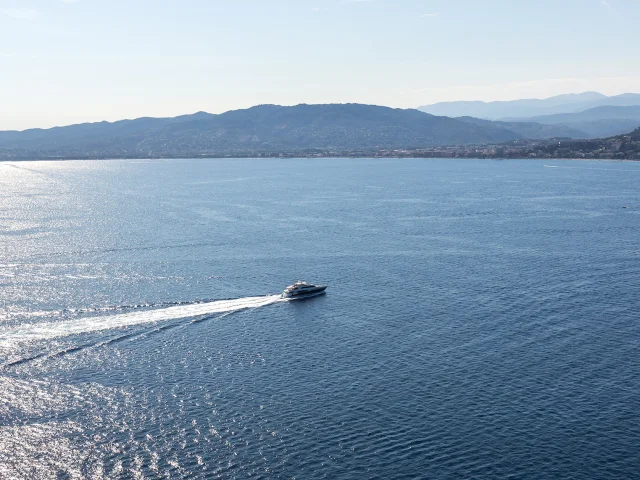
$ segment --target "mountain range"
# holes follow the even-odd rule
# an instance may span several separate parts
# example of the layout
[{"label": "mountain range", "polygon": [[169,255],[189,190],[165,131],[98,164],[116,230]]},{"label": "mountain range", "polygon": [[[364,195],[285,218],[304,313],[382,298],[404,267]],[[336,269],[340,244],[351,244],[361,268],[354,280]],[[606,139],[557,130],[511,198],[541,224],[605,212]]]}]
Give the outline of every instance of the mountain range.
[{"label": "mountain range", "polygon": [[520,135],[500,125],[474,123],[452,118],[435,116],[413,109],[407,110],[368,105],[352,104],[310,105],[303,104],[291,107],[263,105],[216,115],[203,112],[172,118],[143,118],[113,122],[101,122],[46,129],[0,132],[0,158],[90,158],[254,155],[287,152],[311,153],[316,152],[391,149],[409,149],[440,145],[496,143],[518,139]]},{"label": "mountain range", "polygon": [[[420,107],[420,110],[431,114],[444,115],[465,120],[470,118],[494,121],[528,138],[540,138],[556,136],[564,136],[575,139],[588,139],[612,136],[626,133],[640,126],[640,95],[631,93],[609,97],[593,91],[581,94],[562,95],[540,100],[520,100],[505,102],[449,102]],[[556,128],[543,128],[539,125],[552,126]],[[529,127],[514,125],[519,123]],[[564,127],[564,132],[558,129]],[[535,137],[536,132],[541,136]]]},{"label": "mountain range", "polygon": [[515,118],[528,118],[549,115],[581,112],[594,108],[604,106],[613,106],[624,107],[640,105],[640,94],[630,93],[614,96],[607,96],[597,92],[584,92],[586,93],[561,95],[543,99],[526,99],[510,101],[498,101],[490,102],[474,101],[442,102],[417,108],[429,114],[453,117],[468,116],[491,120],[507,120]]},{"label": "mountain range", "polygon": [[[491,120],[469,116],[454,118],[433,115],[414,109],[396,109],[372,105],[352,104],[301,105],[294,106],[263,105],[219,114],[202,112],[170,118],[142,118],[112,122],[88,123],[55,128],[0,132],[0,159],[197,157],[212,156],[332,155],[338,153],[354,154],[380,151],[413,150],[446,146],[484,145],[526,140],[563,139],[585,139],[607,137],[629,132],[640,126],[640,106],[600,106],[577,112],[568,112],[532,117],[508,117],[504,120]],[[591,94],[571,97],[573,108],[578,104],[577,98],[596,98]],[[560,104],[563,100],[557,98],[549,103]]]},{"label": "mountain range", "polygon": [[606,137],[626,133],[640,126],[640,105],[636,106],[602,106],[575,113],[564,113],[523,118],[511,118],[509,122],[532,122],[543,125],[552,126],[564,126],[583,133],[581,137],[572,136],[572,138],[595,138]]}]

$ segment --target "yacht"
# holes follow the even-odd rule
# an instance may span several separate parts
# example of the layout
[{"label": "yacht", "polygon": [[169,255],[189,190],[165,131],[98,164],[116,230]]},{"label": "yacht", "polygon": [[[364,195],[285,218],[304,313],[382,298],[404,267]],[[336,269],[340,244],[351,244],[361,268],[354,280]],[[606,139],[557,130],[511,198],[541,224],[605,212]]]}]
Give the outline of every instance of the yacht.
[{"label": "yacht", "polygon": [[323,285],[314,285],[306,282],[299,281],[289,286],[284,290],[282,294],[282,298],[291,299],[298,299],[307,298],[319,295],[324,294],[327,286]]}]

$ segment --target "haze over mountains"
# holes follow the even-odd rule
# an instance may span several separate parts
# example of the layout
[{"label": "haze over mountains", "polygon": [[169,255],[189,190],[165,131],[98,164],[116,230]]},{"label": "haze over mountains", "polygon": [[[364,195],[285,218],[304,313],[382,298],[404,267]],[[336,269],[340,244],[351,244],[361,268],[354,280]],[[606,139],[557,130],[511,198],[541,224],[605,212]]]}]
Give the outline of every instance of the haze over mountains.
[{"label": "haze over mountains", "polygon": [[563,113],[523,118],[513,118],[510,122],[534,122],[538,124],[557,127],[564,126],[583,133],[580,137],[571,136],[574,138],[597,138],[611,136],[629,132],[640,125],[640,105],[638,106],[602,106],[575,113]]},{"label": "haze over mountains", "polygon": [[[362,153],[386,150],[416,150],[435,147],[498,144],[517,140],[572,139],[590,139],[626,134],[640,126],[640,95],[633,93],[610,98],[594,92],[576,95],[565,95],[544,100],[525,100],[510,102],[456,102],[425,107],[433,111],[474,112],[479,116],[466,115],[455,118],[434,115],[414,109],[398,109],[369,105],[353,104],[299,105],[290,107],[263,105],[216,115],[203,112],[171,118],[143,118],[113,122],[99,122],[44,129],[0,132],[0,159],[97,158],[234,156],[273,155],[283,154],[322,155],[337,153]],[[606,105],[583,109],[595,102],[634,103],[639,105]],[[481,118],[489,112],[505,114],[504,121]],[[559,113],[526,117],[515,114],[534,111]]]},{"label": "haze over mountains", "polygon": [[[523,133],[514,123],[523,123],[562,127],[566,128],[566,136],[573,138],[598,138],[626,133],[640,126],[640,94],[629,93],[610,97],[596,92],[555,96],[547,99],[536,99],[494,102],[446,102],[420,107],[421,111],[436,115],[443,115],[455,118],[462,117],[471,117],[480,119],[507,122],[511,128]],[[545,134],[556,133],[554,129],[546,130],[535,127]],[[557,136],[563,136],[558,130]]]},{"label": "haze over mountains", "polygon": [[640,106],[640,94],[628,93],[610,97],[597,92],[584,92],[586,93],[561,95],[543,99],[524,99],[520,100],[487,102],[477,101],[443,102],[417,108],[429,114],[453,117],[468,116],[492,120],[507,120],[515,118],[519,119],[545,115],[582,112],[589,109],[602,106]]}]

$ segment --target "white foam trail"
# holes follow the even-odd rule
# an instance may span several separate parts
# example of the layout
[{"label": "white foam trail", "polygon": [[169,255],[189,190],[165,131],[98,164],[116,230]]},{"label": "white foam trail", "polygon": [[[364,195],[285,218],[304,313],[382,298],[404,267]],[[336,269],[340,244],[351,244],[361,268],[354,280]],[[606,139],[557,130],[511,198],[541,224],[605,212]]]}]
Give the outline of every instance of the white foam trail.
[{"label": "white foam trail", "polygon": [[174,306],[161,309],[127,313],[108,316],[92,317],[69,321],[41,323],[12,327],[0,332],[0,343],[11,342],[23,342],[50,339],[85,333],[94,332],[130,326],[212,314],[232,312],[245,309],[261,307],[282,301],[280,295],[272,295],[270,296],[252,297],[230,300],[224,300],[195,304]]}]

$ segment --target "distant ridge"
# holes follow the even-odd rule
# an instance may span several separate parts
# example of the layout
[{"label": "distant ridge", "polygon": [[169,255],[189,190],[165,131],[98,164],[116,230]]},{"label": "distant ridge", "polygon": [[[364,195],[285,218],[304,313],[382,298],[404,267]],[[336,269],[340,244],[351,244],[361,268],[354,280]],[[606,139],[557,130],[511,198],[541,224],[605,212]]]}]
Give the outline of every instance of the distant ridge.
[{"label": "distant ridge", "polygon": [[534,121],[538,123],[549,125],[565,124],[605,119],[636,119],[640,120],[640,105],[636,106],[601,106],[589,109],[581,112],[567,113],[520,118],[510,118],[505,120],[517,122],[526,121]]},{"label": "distant ridge", "polygon": [[587,138],[598,138],[612,136],[626,133],[640,126],[640,106],[600,106],[580,112],[540,116],[534,117],[509,119],[510,126],[515,122],[534,122],[539,125],[559,127],[564,127],[584,132]]},{"label": "distant ridge", "polygon": [[478,101],[466,102],[445,102],[419,107],[419,110],[435,115],[441,115],[453,117],[459,117],[468,116],[493,120],[509,120],[515,118],[527,118],[537,116],[579,112],[601,106],[640,106],[640,94],[630,93],[609,97],[597,92],[585,92],[585,93],[554,96],[546,99],[528,99],[509,101],[485,102]]}]

